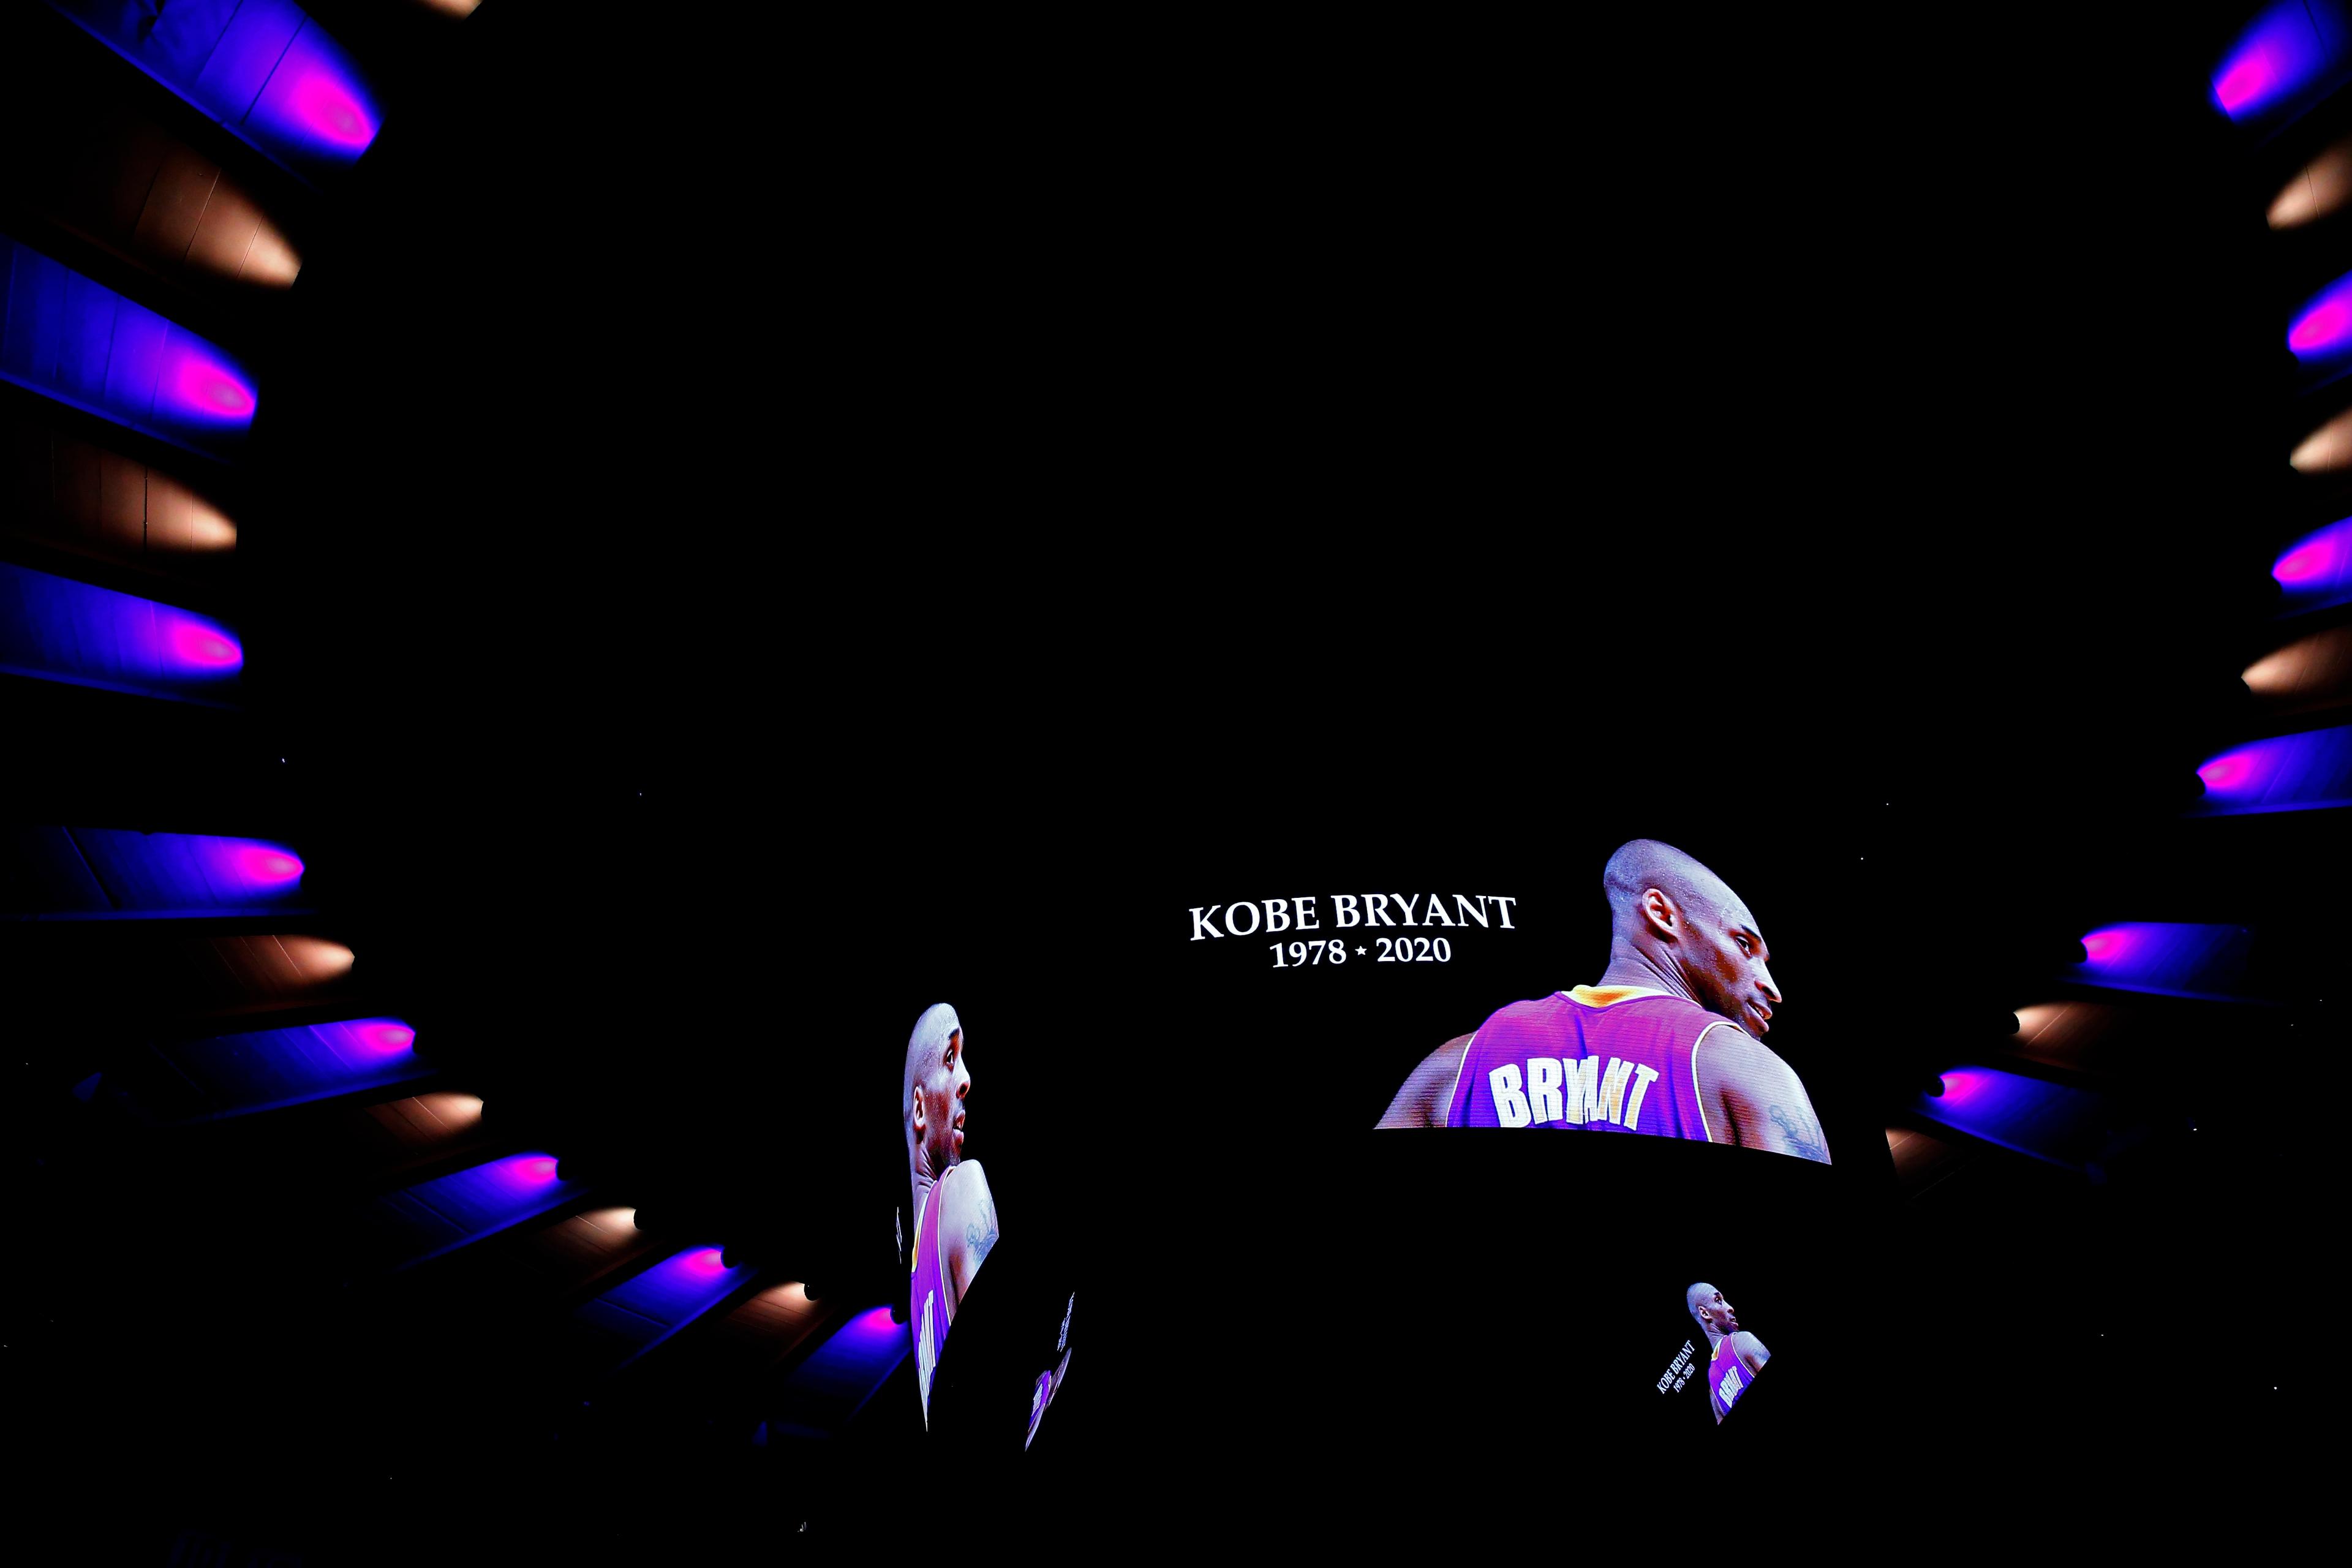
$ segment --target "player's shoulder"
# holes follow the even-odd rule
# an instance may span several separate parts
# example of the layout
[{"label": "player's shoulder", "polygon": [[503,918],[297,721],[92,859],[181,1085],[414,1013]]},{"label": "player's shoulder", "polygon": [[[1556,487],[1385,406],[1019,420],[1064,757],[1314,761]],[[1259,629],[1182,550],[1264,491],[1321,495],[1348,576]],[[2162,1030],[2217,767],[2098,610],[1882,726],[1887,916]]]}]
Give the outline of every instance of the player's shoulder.
[{"label": "player's shoulder", "polygon": [[1518,1029],[1545,1027],[1558,1018],[1564,1008],[1574,1005],[1563,993],[1554,993],[1547,996],[1512,1002],[1497,1009],[1487,1017],[1475,1033],[1480,1037]]},{"label": "player's shoulder", "polygon": [[1675,1033],[1691,1043],[1692,1047],[1710,1052],[1742,1051],[1740,1043],[1753,1040],[1738,1021],[1712,1010],[1695,1000],[1667,993],[1630,999],[1649,1010],[1653,1021],[1661,1016],[1673,1017]]},{"label": "player's shoulder", "polygon": [[987,1175],[980,1161],[971,1159],[960,1161],[951,1166],[942,1180],[942,1207],[951,1205],[960,1211],[970,1209],[986,1200],[990,1194]]},{"label": "player's shoulder", "polygon": [[1792,1082],[1802,1091],[1793,1068],[1767,1044],[1729,1020],[1721,1020],[1727,1027],[1706,1029],[1694,1047],[1694,1057],[1709,1080],[1745,1096],[1766,1097],[1787,1093]]},{"label": "player's shoulder", "polygon": [[1746,1032],[1738,1020],[1712,1010],[1697,1001],[1670,994],[1662,994],[1656,996],[1634,999],[1655,1008],[1674,1010],[1689,1020],[1702,1031],[1710,1030],[1719,1024],[1745,1037]]},{"label": "player's shoulder", "polygon": [[1750,1061],[1768,1059],[1777,1063],[1780,1058],[1736,1020],[1713,1012],[1696,1003],[1687,1003],[1695,1017],[1702,1021],[1699,1043],[1710,1049],[1735,1055]]},{"label": "player's shoulder", "polygon": [[1711,1037],[1720,1039],[1721,1032],[1717,1029],[1717,1026],[1722,1026],[1731,1033],[1744,1039],[1751,1038],[1737,1021],[1709,1009],[1697,1003],[1676,998],[1692,1019],[1698,1025],[1702,1031],[1709,1033]]}]

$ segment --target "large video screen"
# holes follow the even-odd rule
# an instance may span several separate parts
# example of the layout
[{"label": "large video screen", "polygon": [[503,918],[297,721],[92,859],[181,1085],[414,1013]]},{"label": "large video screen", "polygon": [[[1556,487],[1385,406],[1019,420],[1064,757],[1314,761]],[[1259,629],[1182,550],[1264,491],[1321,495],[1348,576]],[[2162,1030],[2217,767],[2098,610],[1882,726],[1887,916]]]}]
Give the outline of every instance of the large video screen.
[{"label": "large video screen", "polygon": [[[1892,1179],[1871,1097],[1884,1054],[1885,985],[1852,966],[1851,905],[1869,841],[1846,846],[1834,821],[1684,795],[1562,789],[1546,809],[1456,818],[1451,831],[1332,836],[1313,844],[1238,834],[1173,871],[1162,928],[1171,979],[1150,1005],[1167,1009],[1166,1099],[1219,1131],[1205,1158],[1190,1142],[1152,1167],[1183,1172],[1188,1236],[1215,1237],[1216,1279],[1237,1281],[1252,1323],[1290,1303],[1340,1303],[1321,1358],[1285,1366],[1338,1462],[1383,1463],[1400,1443],[1470,1430],[1571,1441],[1772,1445],[1821,1420],[1852,1393],[1848,1370],[1874,1331],[1852,1310],[1872,1252],[1864,1219]],[[1204,1364],[1249,1365],[1255,1341],[1248,1333],[1182,1352]],[[1609,1136],[1540,1140],[1501,1136],[1530,1130]]]},{"label": "large video screen", "polygon": [[[1771,973],[1772,951],[1753,909],[1731,885],[1692,855],[1659,839],[1635,838],[1612,852],[1597,880],[1611,915],[1607,952],[1585,956],[1598,978],[1498,1005],[1478,1026],[1443,1043],[1412,1069],[1381,1120],[1381,1128],[1536,1128],[1633,1133],[1727,1144],[1830,1163],[1832,1152],[1801,1078],[1766,1041],[1784,997]],[[1402,929],[1414,924],[1459,929],[1442,897],[1381,899],[1365,918],[1394,902],[1400,934],[1374,933],[1382,952],[1400,951],[1407,962],[1451,962],[1450,939]],[[1475,908],[1456,895],[1453,910],[1486,928],[1485,898]]]}]

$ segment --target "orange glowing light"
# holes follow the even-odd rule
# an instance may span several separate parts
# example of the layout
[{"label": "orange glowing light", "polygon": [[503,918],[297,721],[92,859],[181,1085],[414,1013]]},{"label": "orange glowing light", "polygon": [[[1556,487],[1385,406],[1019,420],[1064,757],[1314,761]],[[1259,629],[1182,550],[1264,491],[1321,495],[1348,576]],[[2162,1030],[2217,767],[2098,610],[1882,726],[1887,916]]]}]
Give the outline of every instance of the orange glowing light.
[{"label": "orange glowing light", "polygon": [[2323,706],[2337,700],[2352,700],[2352,625],[2317,632],[2281,647],[2247,667],[2243,672],[2244,682],[2258,696],[2273,702],[2302,701]]},{"label": "orange glowing light", "polygon": [[237,537],[236,525],[209,505],[199,500],[193,507],[190,519],[190,532],[194,549],[204,552],[234,551]]},{"label": "orange glowing light", "polygon": [[2058,1018],[2061,1011],[2061,1004],[2044,1003],[2018,1007],[2013,1011],[2019,1022],[2016,1037],[2030,1041]]},{"label": "orange glowing light", "polygon": [[162,470],[151,468],[146,471],[146,544],[151,552],[177,554],[234,552],[237,540],[237,526],[207,500]]},{"label": "orange glowing light", "polygon": [[480,1097],[470,1094],[448,1092],[431,1092],[415,1097],[419,1106],[454,1131],[478,1123],[484,1102]]},{"label": "orange glowing light", "polygon": [[2289,463],[2299,472],[2306,474],[2333,473],[2352,466],[2352,410],[2347,410],[2311,433],[2290,455]]},{"label": "orange glowing light", "polygon": [[2330,146],[2300,171],[2281,190],[2269,208],[2268,222],[2274,230],[2296,227],[2338,212],[2352,201],[2352,136]]},{"label": "orange glowing light", "polygon": [[347,946],[320,939],[302,936],[280,936],[277,941],[304,978],[315,983],[335,979],[349,972],[355,963],[355,953]]},{"label": "orange glowing light", "polygon": [[283,237],[265,222],[258,226],[242,260],[241,276],[245,280],[278,287],[290,287],[300,270],[300,258]]}]

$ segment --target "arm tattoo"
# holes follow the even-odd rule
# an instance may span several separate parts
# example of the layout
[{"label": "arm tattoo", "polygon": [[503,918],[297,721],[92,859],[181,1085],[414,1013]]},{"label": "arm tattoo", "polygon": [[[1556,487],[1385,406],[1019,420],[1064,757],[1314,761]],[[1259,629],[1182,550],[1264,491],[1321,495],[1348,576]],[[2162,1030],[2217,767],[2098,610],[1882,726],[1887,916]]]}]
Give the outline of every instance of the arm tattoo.
[{"label": "arm tattoo", "polygon": [[1777,1103],[1768,1109],[1769,1119],[1779,1127],[1791,1152],[1811,1161],[1825,1163],[1831,1163],[1825,1146],[1816,1138],[1809,1138],[1790,1115]]},{"label": "arm tattoo", "polygon": [[992,1200],[984,1204],[983,1214],[980,1220],[967,1224],[965,1237],[975,1269],[1000,1237]]}]

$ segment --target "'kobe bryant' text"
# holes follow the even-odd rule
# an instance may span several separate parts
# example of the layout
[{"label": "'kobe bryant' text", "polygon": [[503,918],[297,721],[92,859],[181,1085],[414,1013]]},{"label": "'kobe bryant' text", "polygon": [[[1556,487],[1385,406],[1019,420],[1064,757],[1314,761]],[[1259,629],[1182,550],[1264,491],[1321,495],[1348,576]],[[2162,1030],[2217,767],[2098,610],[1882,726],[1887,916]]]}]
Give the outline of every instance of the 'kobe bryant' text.
[{"label": "'kobe bryant' text", "polygon": [[1517,898],[1489,895],[1332,894],[1332,921],[1327,929],[1318,899],[1316,895],[1195,907],[1191,910],[1191,942],[1280,932],[1367,927],[1421,927],[1514,929],[1510,912]]}]

